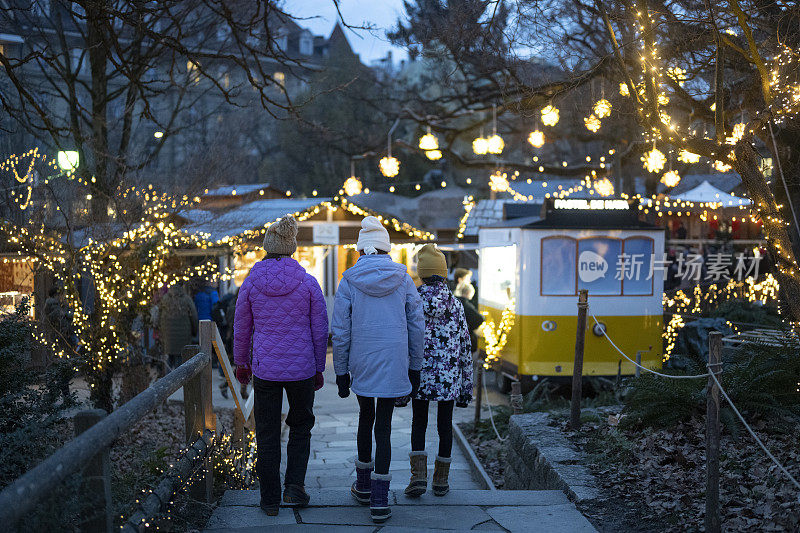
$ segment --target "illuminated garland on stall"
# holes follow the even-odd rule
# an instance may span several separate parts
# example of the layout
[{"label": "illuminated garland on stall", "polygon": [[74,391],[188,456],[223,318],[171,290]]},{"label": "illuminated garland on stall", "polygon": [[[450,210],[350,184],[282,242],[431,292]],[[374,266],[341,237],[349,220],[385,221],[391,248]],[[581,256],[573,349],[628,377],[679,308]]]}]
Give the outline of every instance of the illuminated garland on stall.
[{"label": "illuminated garland on stall", "polygon": [[502,311],[499,324],[495,324],[486,311],[482,313],[486,317],[484,322],[479,328],[485,340],[485,347],[486,357],[484,363],[484,368],[489,369],[492,363],[500,359],[501,353],[507,342],[509,333],[514,324],[515,316],[515,300],[513,297]]}]

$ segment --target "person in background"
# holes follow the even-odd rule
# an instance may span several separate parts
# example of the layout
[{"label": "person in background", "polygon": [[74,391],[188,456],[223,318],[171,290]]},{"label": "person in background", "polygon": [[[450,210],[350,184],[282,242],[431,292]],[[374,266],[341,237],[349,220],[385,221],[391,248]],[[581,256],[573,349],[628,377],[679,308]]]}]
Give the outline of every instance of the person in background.
[{"label": "person in background", "polygon": [[[370,216],[363,219],[357,245],[360,257],[354,266],[345,271],[336,293],[332,325],[334,366],[340,398],[348,397],[351,388],[357,397],[360,409],[357,439],[356,479],[350,490],[357,502],[370,505],[372,521],[383,524],[391,515],[388,499],[391,476],[389,472],[391,456],[391,420],[396,399],[415,392],[418,386],[424,338],[424,319],[421,300],[414,284],[405,267],[392,261],[388,253],[391,248],[388,232],[377,218]],[[372,439],[373,429],[376,446],[374,463],[372,457]]]},{"label": "person in background", "polygon": [[464,284],[471,285],[473,289],[472,291],[472,295],[469,299],[472,304],[472,306],[476,308],[478,304],[476,297],[475,284],[473,280],[473,273],[471,270],[463,268],[456,268],[454,271],[454,278],[451,287],[454,290],[460,285]]},{"label": "person in background", "polygon": [[411,497],[420,497],[427,490],[427,453],[425,449],[425,436],[428,423],[429,402],[437,401],[437,427],[439,439],[439,449],[435,461],[431,487],[435,496],[443,496],[449,492],[449,471],[453,441],[452,422],[454,404],[465,408],[472,399],[473,382],[473,359],[467,322],[461,303],[451,292],[446,283],[447,267],[444,255],[432,244],[425,244],[417,254],[417,271],[424,284],[418,288],[423,304],[425,323],[424,354],[418,391],[412,397],[412,422],[410,462],[411,468],[411,480],[404,493]]},{"label": "person in background", "polygon": [[194,303],[197,310],[198,320],[213,320],[212,312],[213,313],[214,306],[219,300],[219,295],[217,289],[212,286],[211,284],[206,282],[202,284],[198,291],[194,294]]},{"label": "person in background", "polygon": [[291,255],[296,251],[297,221],[291,216],[287,216],[268,227],[263,244],[267,256],[254,265],[240,288],[236,301],[234,324],[234,357],[237,380],[246,385],[254,375],[254,413],[256,429],[257,457],[256,469],[260,483],[261,507],[270,517],[278,514],[281,498],[280,468],[281,456],[281,408],[285,389],[289,407],[286,423],[289,427],[286,470],[284,480],[283,503],[303,507],[311,501],[304,486],[310,451],[311,430],[314,425],[313,407],[315,392],[323,386],[328,334],[328,317],[324,296],[318,283]]},{"label": "person in background", "polygon": [[[235,302],[235,293],[226,293],[213,305],[212,312],[212,318],[216,324],[220,333],[220,337],[223,341],[229,361],[233,364],[232,333]],[[223,379],[219,384],[220,392],[225,399],[229,398],[227,381]],[[240,386],[242,399],[247,399],[247,385]],[[224,378],[224,373],[222,365],[218,366],[219,375]],[[231,314],[227,315],[230,308]]]},{"label": "person in background", "polygon": [[473,354],[478,351],[478,339],[475,331],[482,325],[485,320],[484,318],[471,302],[475,292],[474,286],[470,283],[461,282],[456,288],[453,295],[461,302],[467,323],[470,338],[471,350]]},{"label": "person in background", "polygon": [[159,316],[158,321],[160,338],[164,352],[167,356],[169,366],[173,369],[181,364],[181,355],[184,347],[192,342],[198,331],[198,317],[196,308],[192,300],[185,292],[182,285],[176,284],[170,287],[159,303]]}]

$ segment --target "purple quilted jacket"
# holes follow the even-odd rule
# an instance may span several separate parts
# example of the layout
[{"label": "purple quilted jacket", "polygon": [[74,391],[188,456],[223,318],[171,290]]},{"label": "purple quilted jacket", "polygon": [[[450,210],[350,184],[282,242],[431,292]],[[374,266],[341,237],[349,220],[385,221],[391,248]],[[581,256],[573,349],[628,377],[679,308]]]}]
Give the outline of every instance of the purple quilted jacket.
[{"label": "purple quilted jacket", "polygon": [[234,361],[237,366],[251,366],[254,375],[261,379],[272,381],[296,381],[306,379],[325,369],[328,328],[326,304],[318,282],[291,257],[264,259],[255,264],[239,290],[235,311],[234,326]]}]

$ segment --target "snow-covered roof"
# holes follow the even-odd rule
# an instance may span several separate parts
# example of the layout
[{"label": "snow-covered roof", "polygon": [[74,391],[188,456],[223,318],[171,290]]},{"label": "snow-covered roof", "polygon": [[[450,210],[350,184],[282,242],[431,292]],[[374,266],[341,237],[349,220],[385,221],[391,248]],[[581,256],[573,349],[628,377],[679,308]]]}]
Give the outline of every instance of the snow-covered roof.
[{"label": "snow-covered roof", "polygon": [[391,215],[416,227],[431,230],[451,228],[456,229],[463,214],[463,203],[464,197],[474,193],[460,187],[451,185],[447,187],[433,190],[422,194],[416,197],[407,197],[385,192],[372,192],[353,196],[348,199],[363,207]]},{"label": "snow-covered roof", "polygon": [[260,184],[237,184],[221,186],[210,190],[203,196],[226,196],[246,194],[256,192],[262,189],[270,188],[270,183],[262,183]]},{"label": "snow-covered roof", "polygon": [[478,236],[478,230],[482,227],[493,226],[503,221],[504,216],[504,204],[542,205],[542,200],[526,201],[517,201],[506,199],[499,199],[489,200],[480,200],[471,210],[465,224],[464,236]]},{"label": "snow-covered roof", "polygon": [[711,184],[707,181],[703,181],[701,184],[694,188],[681,194],[671,196],[673,199],[698,203],[721,203],[723,207],[745,205],[750,205],[750,200],[744,197],[735,196],[727,193]]}]

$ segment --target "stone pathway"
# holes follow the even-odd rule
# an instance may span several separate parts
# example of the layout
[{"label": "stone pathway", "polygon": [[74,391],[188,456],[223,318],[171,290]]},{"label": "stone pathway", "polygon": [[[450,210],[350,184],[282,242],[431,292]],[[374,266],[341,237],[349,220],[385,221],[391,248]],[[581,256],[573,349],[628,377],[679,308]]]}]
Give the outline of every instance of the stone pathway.
[{"label": "stone pathway", "polygon": [[[411,406],[395,410],[392,435],[391,489],[392,517],[382,526],[372,524],[368,507],[359,505],[350,497],[349,488],[354,478],[354,458],[356,453],[357,403],[353,395],[344,400],[338,397],[329,353],[328,369],[325,374],[326,384],[317,394],[315,402],[316,423],[312,435],[312,451],[305,485],[311,497],[311,505],[303,509],[282,508],[277,517],[269,517],[259,509],[259,491],[227,491],[206,526],[208,532],[300,531],[401,533],[449,530],[464,531],[506,531],[591,532],[596,531],[561,491],[506,491],[486,490],[480,480],[474,477],[469,461],[458,445],[454,441],[450,478],[451,492],[444,497],[435,497],[429,492],[417,499],[409,499],[402,493],[410,477],[409,463]],[[432,473],[437,441],[435,408],[431,408],[426,448],[429,454],[429,479]]]}]

